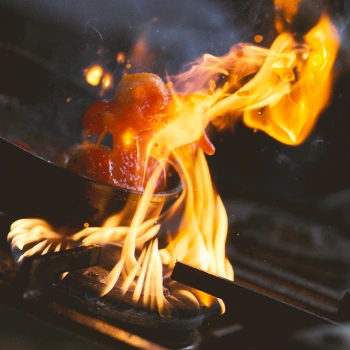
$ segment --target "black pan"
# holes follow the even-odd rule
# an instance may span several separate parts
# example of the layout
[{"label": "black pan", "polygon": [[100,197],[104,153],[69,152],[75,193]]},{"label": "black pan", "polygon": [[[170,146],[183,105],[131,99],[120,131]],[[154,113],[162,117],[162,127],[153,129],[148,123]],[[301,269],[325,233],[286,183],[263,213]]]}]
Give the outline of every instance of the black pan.
[{"label": "black pan", "polygon": [[[105,219],[123,209],[127,201],[131,201],[136,206],[141,193],[98,182],[65,169],[43,159],[0,137],[0,211],[17,218],[39,217],[47,220],[54,226],[62,230],[74,231],[83,228],[85,223],[92,225],[101,225]],[[162,193],[155,194],[149,206],[148,215],[158,215],[165,204],[170,202],[176,198],[181,190],[180,180],[167,185],[169,189]]]}]

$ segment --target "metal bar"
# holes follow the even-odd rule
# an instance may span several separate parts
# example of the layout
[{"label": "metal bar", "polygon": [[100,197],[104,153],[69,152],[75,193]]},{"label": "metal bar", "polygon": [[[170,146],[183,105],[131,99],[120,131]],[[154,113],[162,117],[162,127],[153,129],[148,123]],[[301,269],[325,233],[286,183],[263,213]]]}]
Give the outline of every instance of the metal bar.
[{"label": "metal bar", "polygon": [[258,327],[261,331],[269,329],[274,332],[290,332],[299,329],[324,324],[334,324],[334,322],[302,309],[244,286],[232,281],[206,272],[181,262],[177,262],[172,273],[171,278],[177,281],[221,299],[226,303],[229,310],[233,311],[233,314],[237,321],[246,326]]},{"label": "metal bar", "polygon": [[90,245],[46,254],[44,255],[36,255],[25,259],[20,267],[16,277],[15,286],[16,291],[32,296],[40,297],[52,284],[62,273],[86,268],[97,265],[100,259],[101,251],[101,247],[97,245]]}]

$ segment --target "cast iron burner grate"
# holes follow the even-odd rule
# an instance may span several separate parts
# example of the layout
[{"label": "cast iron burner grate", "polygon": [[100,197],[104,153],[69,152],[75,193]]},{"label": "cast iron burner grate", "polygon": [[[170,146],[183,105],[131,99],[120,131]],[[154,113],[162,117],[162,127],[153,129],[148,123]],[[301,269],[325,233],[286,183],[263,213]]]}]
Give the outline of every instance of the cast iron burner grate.
[{"label": "cast iron burner grate", "polygon": [[[94,329],[97,318],[103,323],[103,330],[107,326],[125,330],[134,335],[150,342],[154,342],[171,349],[189,349],[198,347],[200,336],[196,329],[200,326],[204,318],[219,313],[219,307],[217,303],[210,309],[203,307],[199,310],[183,299],[183,303],[179,303],[179,298],[174,306],[176,313],[172,318],[161,318],[158,313],[152,312],[144,308],[131,305],[128,301],[128,293],[122,298],[117,287],[103,297],[99,297],[103,285],[100,281],[105,279],[109,271],[100,262],[101,246],[86,246],[27,258],[22,263],[10,288],[17,299],[41,309],[46,309],[55,314],[63,314],[71,318],[81,321]],[[68,275],[60,280],[62,273],[69,271]],[[168,283],[173,284],[177,282],[168,279]]]},{"label": "cast iron burner grate", "polygon": [[78,247],[26,258],[21,265],[15,281],[15,287],[27,299],[44,298],[51,287],[56,300],[61,297],[63,303],[67,303],[96,316],[102,317],[110,322],[121,321],[148,328],[166,329],[178,331],[192,330],[200,326],[204,318],[220,314],[219,304],[215,303],[210,308],[192,301],[193,293],[188,298],[189,291],[182,295],[185,286],[165,276],[163,283],[163,292],[164,296],[173,308],[171,317],[161,317],[157,311],[153,311],[142,303],[143,293],[139,302],[135,304],[133,297],[133,290],[131,286],[125,293],[121,292],[122,281],[118,281],[112,290],[104,296],[100,296],[109,274],[121,252],[120,248],[112,245],[107,245],[102,248],[96,245]]}]

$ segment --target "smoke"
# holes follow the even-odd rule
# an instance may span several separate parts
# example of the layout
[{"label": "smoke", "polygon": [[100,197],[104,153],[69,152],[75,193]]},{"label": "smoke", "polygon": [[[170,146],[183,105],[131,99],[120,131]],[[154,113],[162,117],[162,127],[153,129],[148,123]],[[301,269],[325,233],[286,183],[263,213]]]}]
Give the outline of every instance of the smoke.
[{"label": "smoke", "polygon": [[[105,46],[104,57],[107,62],[119,51],[131,50],[137,42],[141,36],[146,36],[149,50],[156,53],[157,58],[172,74],[183,64],[193,60],[206,52],[217,55],[223,54],[235,43],[243,39],[242,24],[248,15],[247,23],[252,24],[256,19],[261,6],[260,0],[255,6],[251,0],[237,3],[225,1],[193,0],[174,1],[170,0],[104,0],[96,1],[88,0],[64,1],[48,0],[44,1],[38,0],[27,1],[15,0],[1,0],[0,5],[5,6],[37,21],[69,30],[82,37],[85,47],[81,55],[87,54],[92,58],[93,51],[97,52],[100,44]],[[247,3],[251,4],[247,13]],[[67,44],[72,39],[66,37]],[[145,66],[145,70],[152,68]],[[54,40],[51,45],[56,45]]]}]

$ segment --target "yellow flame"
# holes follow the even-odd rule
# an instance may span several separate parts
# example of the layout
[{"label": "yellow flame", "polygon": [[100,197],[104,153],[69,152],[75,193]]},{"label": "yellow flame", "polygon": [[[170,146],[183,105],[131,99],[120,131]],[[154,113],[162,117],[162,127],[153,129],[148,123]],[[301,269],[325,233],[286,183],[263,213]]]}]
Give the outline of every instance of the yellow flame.
[{"label": "yellow flame", "polygon": [[[285,66],[280,67],[275,65],[274,69],[285,75],[286,81],[290,75],[290,85],[288,91],[275,103],[264,106],[260,109],[250,109],[245,112],[243,121],[250,127],[261,130],[267,133],[281,142],[291,145],[296,145],[301,143],[305,140],[312,130],[321,111],[327,106],[332,90],[332,68],[335,60],[339,45],[339,39],[336,30],[328,17],[324,15],[316,26],[305,35],[304,42],[305,50],[302,50],[295,56],[293,65],[296,72],[294,74],[285,70]],[[290,47],[285,49],[292,52],[293,48],[297,46],[296,42],[292,41]]]},{"label": "yellow flame", "polygon": [[[176,121],[178,131],[184,127],[189,137],[188,142],[194,141],[192,135],[197,138],[209,120],[220,129],[226,127],[232,119],[243,115],[243,120],[246,125],[254,129],[262,130],[279,141],[291,145],[297,145],[304,141],[311,131],[320,113],[326,106],[329,100],[332,84],[332,69],[339,46],[339,36],[334,26],[327,15],[323,15],[318,24],[305,35],[303,42],[297,42],[293,35],[288,33],[282,33],[275,40],[269,50],[247,44],[239,44],[234,46],[227,55],[220,57],[207,55],[192,64],[191,69],[177,77],[177,90],[193,93],[195,88],[204,95],[191,95],[191,100],[194,105],[189,111],[189,102],[178,99],[180,105],[187,106],[185,112],[181,112]],[[204,97],[213,81],[217,81],[224,76],[227,81],[208,97]],[[172,142],[179,145],[183,142],[174,136]],[[186,126],[190,116],[194,120],[190,127]],[[244,84],[244,78],[254,75],[248,82]]]}]

